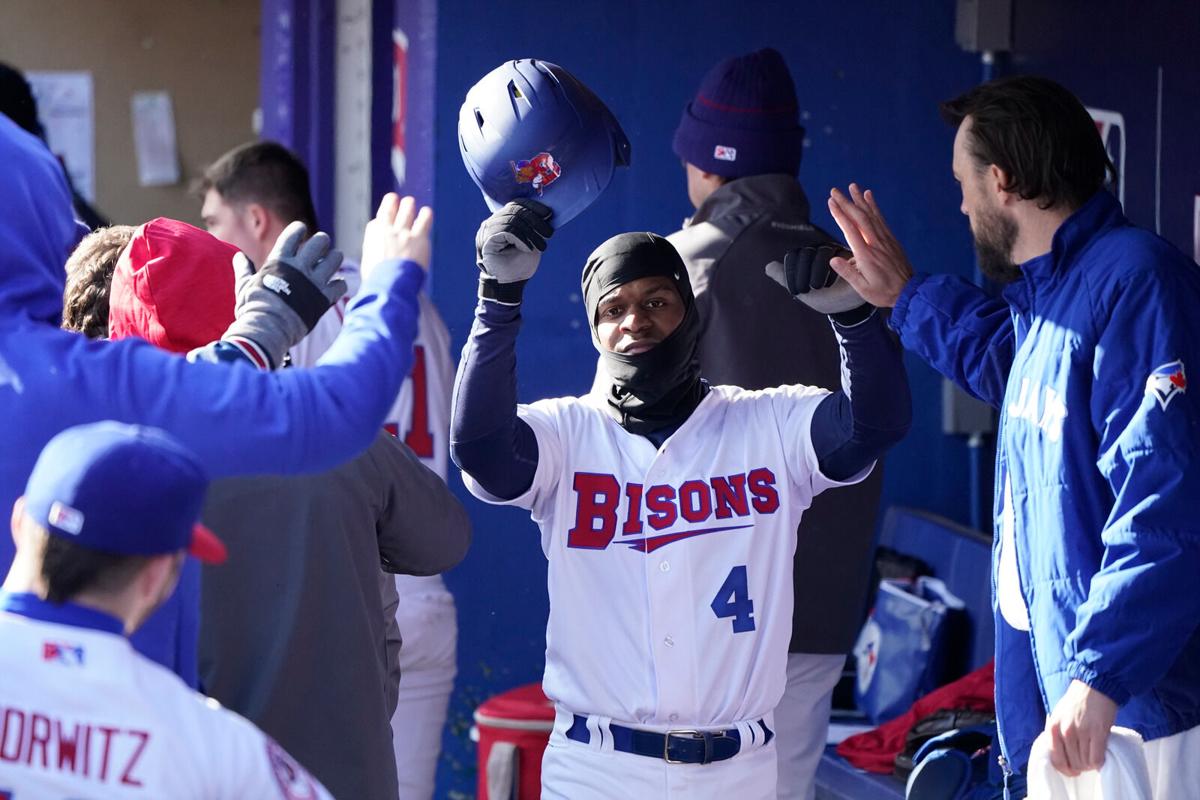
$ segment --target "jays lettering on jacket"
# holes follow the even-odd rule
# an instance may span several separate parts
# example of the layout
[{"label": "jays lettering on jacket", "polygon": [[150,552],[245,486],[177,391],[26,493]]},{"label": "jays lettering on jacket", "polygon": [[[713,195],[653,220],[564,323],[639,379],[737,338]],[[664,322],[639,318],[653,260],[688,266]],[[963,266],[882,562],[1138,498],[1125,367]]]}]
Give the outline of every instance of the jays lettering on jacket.
[{"label": "jays lettering on jacket", "polygon": [[[1029,615],[1029,633],[1005,625],[997,607],[996,674],[997,707],[1004,754],[1018,768],[1027,761],[1030,745],[1073,678],[1085,682],[1121,705],[1116,722],[1154,740],[1200,725],[1200,595],[1194,588],[1200,569],[1200,526],[1195,507],[1200,494],[1200,416],[1196,393],[1187,391],[1187,370],[1200,363],[1200,270],[1166,241],[1128,223],[1114,197],[1101,191],[1070,217],[1056,233],[1051,251],[1022,265],[1023,278],[1006,288],[1002,301],[953,276],[916,276],[900,296],[890,323],[908,346],[969,392],[1000,409],[996,486],[1011,485],[1013,531],[1021,595]],[[996,519],[1002,518],[1003,492],[997,492]]]}]

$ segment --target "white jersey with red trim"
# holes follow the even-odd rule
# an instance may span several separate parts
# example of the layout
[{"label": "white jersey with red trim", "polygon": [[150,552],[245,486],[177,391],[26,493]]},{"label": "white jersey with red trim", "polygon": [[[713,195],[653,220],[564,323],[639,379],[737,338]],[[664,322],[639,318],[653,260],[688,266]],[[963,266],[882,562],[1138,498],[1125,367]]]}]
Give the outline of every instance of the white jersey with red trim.
[{"label": "white jersey with red trim", "polygon": [[[404,442],[425,465],[446,481],[449,464],[449,419],[455,367],[451,354],[449,333],[434,304],[424,292],[419,297],[418,335],[414,342],[412,370],[403,383],[394,405],[385,419],[385,429]],[[401,596],[417,594],[445,594],[446,590],[441,575],[421,576],[396,575],[396,585]]]},{"label": "white jersey with red trim", "polygon": [[385,427],[407,445],[422,462],[445,480],[448,470],[449,417],[454,375],[454,362],[451,354],[449,333],[434,304],[424,292],[419,297],[418,334],[414,342],[414,357],[412,370],[403,383],[399,394],[385,421]]},{"label": "white jersey with red trim", "polygon": [[39,620],[0,610],[0,782],[0,798],[7,800],[89,798],[158,798],[209,800],[221,798],[278,798],[282,800],[314,800],[332,796],[271,739],[245,719],[188,688],[176,675],[136,653],[120,633]]},{"label": "white jersey with red trim", "polygon": [[346,294],[330,307],[306,336],[289,350],[290,359],[293,366],[306,368],[314,366],[318,360],[332,345],[341,330],[348,305],[361,286],[361,273],[359,265],[350,261],[344,261],[334,276],[347,282]]},{"label": "white jersey with red trim", "polygon": [[687,420],[658,448],[644,437],[627,432],[604,412],[598,396],[544,400],[518,409],[537,437],[538,463],[531,489],[512,501],[497,501],[465,474],[466,485],[480,500],[528,508],[541,530],[542,548],[547,557],[550,601],[544,691],[561,709],[646,727],[676,728],[725,726],[769,715],[783,695],[792,617],[792,563],[799,519],[814,497],[827,488],[863,480],[870,468],[845,483],[821,475],[811,441],[809,423],[826,390],[797,385],[753,392],[721,385],[712,389]]}]

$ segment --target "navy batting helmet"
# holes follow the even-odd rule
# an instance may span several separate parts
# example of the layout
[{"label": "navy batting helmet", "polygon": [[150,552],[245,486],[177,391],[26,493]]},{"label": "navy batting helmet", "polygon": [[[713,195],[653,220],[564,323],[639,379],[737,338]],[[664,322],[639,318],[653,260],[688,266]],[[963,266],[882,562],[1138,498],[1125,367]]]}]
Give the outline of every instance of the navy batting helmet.
[{"label": "navy batting helmet", "polygon": [[616,167],[630,164],[630,143],[613,115],[599,98],[563,68],[545,61],[525,59],[507,62],[485,76],[469,90],[460,111],[458,131],[463,162],[493,212],[515,198],[529,197],[553,209],[552,223],[559,228],[590,205],[607,188]]}]

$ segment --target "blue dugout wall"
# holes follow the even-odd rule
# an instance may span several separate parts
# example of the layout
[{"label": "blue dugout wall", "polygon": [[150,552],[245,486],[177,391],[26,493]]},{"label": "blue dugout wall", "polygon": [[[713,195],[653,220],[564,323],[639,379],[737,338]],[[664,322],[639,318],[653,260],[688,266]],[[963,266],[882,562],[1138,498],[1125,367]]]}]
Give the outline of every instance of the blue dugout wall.
[{"label": "blue dugout wall", "polygon": [[[436,204],[432,294],[460,348],[471,323],[475,294],[474,231],[487,210],[460,162],[455,134],[459,104],[470,85],[507,58],[536,57],[562,64],[594,89],[612,107],[633,143],[633,166],[619,173],[601,201],[555,235],[527,294],[518,355],[521,400],[585,392],[596,362],[579,299],[578,273],[592,247],[615,233],[638,229],[670,233],[690,211],[681,167],[669,146],[680,112],[708,68],[720,58],[770,45],[784,53],[795,78],[808,138],[800,177],[813,203],[815,222],[837,232],[822,201],[830,187],[854,180],[872,189],[918,270],[974,275],[970,236],[949,167],[953,132],[938,119],[936,103],[977,83],[985,73],[979,58],[954,44],[954,0],[890,3],[851,0],[835,3],[753,0],[734,4],[702,0],[601,0],[482,3],[475,0],[376,0],[374,184],[380,192],[392,183],[393,137],[388,134],[395,27],[403,28],[408,51],[407,175],[402,188]],[[994,73],[1035,72],[1062,81],[1091,108],[1111,112],[1102,131],[1123,164],[1125,210],[1137,223],[1157,230],[1188,253],[1194,252],[1200,190],[1200,15],[1195,1],[1014,0],[1014,53],[999,58]],[[447,578],[459,607],[459,673],[435,796],[467,799],[475,794],[474,746],[468,735],[473,707],[494,693],[541,677],[547,604],[545,564],[535,527],[524,512],[489,507],[468,497],[456,476],[451,481],[470,510],[476,529],[473,551]],[[907,361],[916,405],[913,433],[887,457],[884,501],[930,510],[963,523],[970,522],[969,459],[965,441],[941,433],[941,378],[912,357]],[[330,9],[331,0],[264,0],[264,63],[282,50],[296,59],[264,76],[263,101],[287,94],[301,113],[313,87],[302,75],[316,66],[299,51],[321,40],[291,43],[272,37],[281,11],[293,11],[292,23]],[[318,172],[325,145],[319,128],[293,117],[292,141],[314,152]],[[265,101],[265,129],[288,141],[288,131]],[[594,612],[606,613],[602,597]]]}]

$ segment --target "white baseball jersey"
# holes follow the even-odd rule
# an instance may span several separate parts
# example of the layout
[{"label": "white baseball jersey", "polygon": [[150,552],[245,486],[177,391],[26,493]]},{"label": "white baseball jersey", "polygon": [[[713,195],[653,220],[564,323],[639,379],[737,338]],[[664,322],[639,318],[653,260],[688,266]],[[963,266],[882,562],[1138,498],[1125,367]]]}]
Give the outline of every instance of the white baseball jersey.
[{"label": "white baseball jersey", "polygon": [[446,480],[448,467],[449,418],[454,375],[454,364],[451,354],[449,333],[433,302],[422,292],[419,296],[418,335],[414,342],[413,367],[385,421],[385,427],[402,441],[432,470]]},{"label": "white baseball jersey", "polygon": [[286,800],[329,798],[329,793],[272,740],[245,719],[188,688],[176,675],[136,653],[121,632],[119,620],[78,606],[53,607],[27,595],[5,596],[7,606],[26,598],[45,613],[37,619],[0,609],[0,796],[6,800],[85,798],[137,798],[156,799],[278,798]]},{"label": "white baseball jersey", "polygon": [[[402,640],[399,657],[401,675],[396,707],[391,722],[401,798],[424,800],[433,796],[438,754],[456,670],[457,621],[454,602],[440,575],[425,576],[395,575],[394,580],[400,598],[395,616]],[[423,292],[419,296],[418,334],[413,346],[414,365],[385,421],[385,428],[404,443],[432,470],[445,481],[449,464],[449,420],[454,373],[449,333],[433,302]]]},{"label": "white baseball jersey", "polygon": [[[547,558],[550,602],[544,690],[559,706],[574,713],[601,715],[626,724],[669,728],[722,726],[763,717],[778,704],[784,689],[792,613],[792,562],[799,519],[816,494],[839,483],[821,475],[808,431],[815,408],[829,392],[811,387],[791,386],[761,391],[715,386],[680,428],[658,449],[646,438],[628,433],[606,414],[597,396],[544,400],[518,409],[536,434],[539,453],[535,479],[526,494],[506,503],[491,496],[466,475],[467,486],[479,499],[527,508],[541,529],[542,546]],[[863,479],[869,468],[848,483]]]},{"label": "white baseball jersey", "polygon": [[292,366],[308,368],[315,365],[319,358],[329,349],[341,330],[348,304],[361,286],[361,274],[359,264],[345,260],[335,275],[347,282],[347,293],[330,307],[306,336],[289,350]]},{"label": "white baseball jersey", "polygon": [[[446,480],[449,463],[448,448],[450,408],[455,366],[451,354],[449,333],[433,302],[422,292],[419,296],[418,334],[413,346],[413,366],[384,422],[385,429],[405,443],[424,464]],[[347,294],[325,314],[305,339],[290,350],[293,364],[300,367],[312,367],[331,345],[341,329],[346,307],[362,284],[359,266],[347,261],[338,273],[348,284]],[[445,594],[445,588],[441,576],[414,576],[398,575],[395,580],[401,596],[416,594]]]}]

